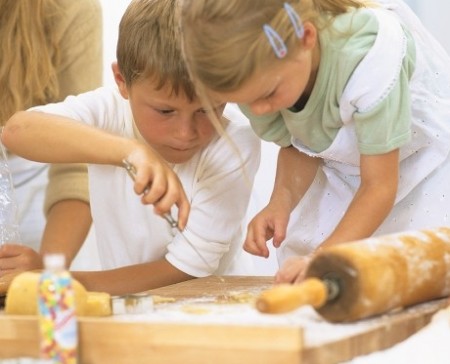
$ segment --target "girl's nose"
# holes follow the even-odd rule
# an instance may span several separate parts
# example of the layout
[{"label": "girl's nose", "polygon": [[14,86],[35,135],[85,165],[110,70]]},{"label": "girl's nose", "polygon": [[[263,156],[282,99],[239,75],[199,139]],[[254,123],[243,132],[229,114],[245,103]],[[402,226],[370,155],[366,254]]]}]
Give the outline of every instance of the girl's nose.
[{"label": "girl's nose", "polygon": [[266,114],[271,112],[271,107],[269,103],[265,102],[256,102],[254,103],[249,105],[250,108],[253,114],[257,115],[261,115]]}]

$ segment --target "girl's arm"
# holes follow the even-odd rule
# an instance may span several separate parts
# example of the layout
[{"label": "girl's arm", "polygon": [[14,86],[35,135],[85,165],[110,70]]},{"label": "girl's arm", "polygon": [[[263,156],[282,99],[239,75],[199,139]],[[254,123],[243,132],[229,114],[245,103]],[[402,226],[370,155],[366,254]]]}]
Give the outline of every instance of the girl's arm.
[{"label": "girl's arm", "polygon": [[136,293],[184,281],[195,278],[183,272],[176,268],[165,259],[161,259],[153,262],[132,265],[104,271],[72,272],[73,276],[82,283],[87,290],[94,291],[106,292],[112,295],[121,295],[131,293]]},{"label": "girl's arm", "polygon": [[399,173],[399,150],[397,149],[388,153],[380,155],[362,155],[360,164],[361,174],[361,184],[354,197],[345,214],[331,235],[322,243],[321,247],[329,246],[334,244],[367,238],[373,234],[389,214],[394,204],[397,192]]},{"label": "girl's arm", "polygon": [[308,189],[316,176],[317,170],[321,162],[320,158],[310,157],[291,146],[280,149],[277,164],[277,169],[274,187],[269,203],[264,209],[253,218],[248,227],[247,234],[244,244],[244,249],[248,252],[252,254],[265,257],[269,257],[269,251],[266,245],[267,241],[273,238],[273,243],[275,247],[279,247],[285,238],[290,214]]},{"label": "girl's arm", "polygon": [[291,146],[284,148],[280,148],[277,165],[276,177],[273,191],[271,196],[270,203],[283,204],[290,213],[297,205],[314,180],[318,168],[321,162],[320,158],[311,157],[305,154],[300,152],[295,148]]},{"label": "girl's arm", "polygon": [[[398,149],[382,155],[371,156],[361,155],[361,184],[345,214],[331,235],[323,242],[319,248],[360,239],[366,238],[373,234],[390,212],[394,204],[396,196],[398,183],[399,161],[399,153]],[[308,266],[314,254],[308,256],[292,257],[286,261],[277,273],[274,281],[278,283],[295,282],[299,282],[303,280]]]},{"label": "girl's arm", "polygon": [[184,228],[189,214],[189,204],[181,184],[177,176],[162,158],[147,145],[145,145],[134,139],[130,139],[114,135],[98,129],[64,117],[38,112],[27,111],[15,113],[7,123],[3,130],[1,137],[6,147],[14,153],[31,160],[52,163],[80,163],[107,164],[121,166],[124,158],[135,166],[137,171],[135,186],[135,192],[140,195],[150,185],[149,191],[142,198],[142,202],[146,204],[153,204],[157,210],[162,213],[169,212],[172,205],[176,204],[179,209],[178,219],[180,228]]}]

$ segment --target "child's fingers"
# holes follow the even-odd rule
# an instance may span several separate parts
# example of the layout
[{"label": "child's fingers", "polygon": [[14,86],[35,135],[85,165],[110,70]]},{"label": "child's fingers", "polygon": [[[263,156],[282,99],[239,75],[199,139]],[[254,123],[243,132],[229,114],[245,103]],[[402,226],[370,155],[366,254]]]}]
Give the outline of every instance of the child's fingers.
[{"label": "child's fingers", "polygon": [[275,283],[298,283],[304,280],[305,276],[311,257],[309,256],[294,256],[288,258],[283,264],[277,273],[275,277]]},{"label": "child's fingers", "polygon": [[190,210],[190,204],[188,200],[183,191],[183,193],[182,197],[176,204],[178,208],[178,227],[182,230],[184,229],[187,223],[188,218]]},{"label": "child's fingers", "polygon": [[284,220],[275,220],[274,224],[273,239],[273,243],[274,247],[278,248],[285,239],[286,235],[287,226],[287,222]]},{"label": "child's fingers", "polygon": [[[142,190],[142,202],[145,204],[155,204],[159,203],[159,209],[164,211],[162,212],[167,212],[171,205],[169,207],[165,206],[168,205],[167,198],[164,202],[164,198],[167,194],[168,190],[168,182],[166,178],[157,173],[151,182],[146,184],[146,188]],[[142,186],[135,186],[135,191],[140,190]]]},{"label": "child's fingers", "polygon": [[265,232],[259,231],[258,234],[258,229],[251,225],[250,224],[247,234],[246,238],[244,242],[244,250],[251,254],[263,257],[268,258],[270,254],[266,244]]},{"label": "child's fingers", "polygon": [[[180,182],[177,176],[169,174],[166,179],[160,180],[156,178],[152,185],[152,187],[143,198],[145,202],[143,203],[153,203],[155,213],[162,215],[166,213],[170,213],[171,209],[175,204],[178,208],[178,213],[177,217],[178,221],[178,226],[180,229],[184,229],[187,223],[190,210],[190,203]],[[153,185],[157,187],[162,185],[161,189],[157,189],[153,190]]]},{"label": "child's fingers", "polygon": [[275,283],[291,283],[295,282],[297,278],[302,272],[304,268],[303,261],[301,257],[289,257],[285,262],[278,271],[275,276]]}]

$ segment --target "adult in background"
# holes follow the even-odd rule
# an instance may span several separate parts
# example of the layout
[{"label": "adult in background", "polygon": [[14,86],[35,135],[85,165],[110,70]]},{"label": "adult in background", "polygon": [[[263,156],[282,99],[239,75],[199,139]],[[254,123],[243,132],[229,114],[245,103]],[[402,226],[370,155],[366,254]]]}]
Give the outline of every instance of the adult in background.
[{"label": "adult in background", "polygon": [[[60,101],[69,95],[77,94],[99,87],[102,82],[102,19],[101,6],[98,0],[0,0],[0,105],[0,117],[1,127],[15,112],[37,105]],[[29,161],[9,153],[8,157],[19,207],[21,244],[7,244],[0,248],[0,275],[32,267],[39,269],[42,265],[40,252],[64,251],[68,262],[72,261],[89,231],[91,223],[86,166],[82,164],[49,165]]]}]

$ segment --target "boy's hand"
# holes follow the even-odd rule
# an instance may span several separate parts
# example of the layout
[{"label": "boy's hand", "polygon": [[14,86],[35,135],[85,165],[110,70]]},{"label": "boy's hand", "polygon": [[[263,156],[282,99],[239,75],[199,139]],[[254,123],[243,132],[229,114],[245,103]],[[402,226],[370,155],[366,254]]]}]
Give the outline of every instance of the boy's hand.
[{"label": "boy's hand", "polygon": [[249,224],[247,230],[247,235],[244,244],[244,250],[254,255],[261,256],[266,258],[269,257],[269,251],[266,242],[272,238],[273,238],[273,245],[277,248],[280,246],[286,235],[286,231],[289,220],[289,213],[288,209],[275,203],[269,203],[264,209],[255,216]]},{"label": "boy's hand", "polygon": [[0,247],[0,277],[12,273],[18,273],[24,271],[39,269],[43,268],[42,258],[40,254],[35,251],[31,248],[23,245],[17,244],[5,244]]},{"label": "boy's hand", "polygon": [[178,225],[182,230],[186,225],[190,209],[190,205],[182,185],[177,175],[167,163],[155,151],[138,149],[133,152],[126,158],[134,167],[136,171],[135,179],[134,190],[138,195],[142,195],[142,204],[153,204],[155,212],[160,215],[170,212],[171,208],[174,204],[178,207]]}]

